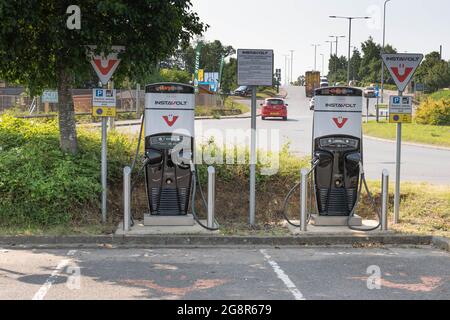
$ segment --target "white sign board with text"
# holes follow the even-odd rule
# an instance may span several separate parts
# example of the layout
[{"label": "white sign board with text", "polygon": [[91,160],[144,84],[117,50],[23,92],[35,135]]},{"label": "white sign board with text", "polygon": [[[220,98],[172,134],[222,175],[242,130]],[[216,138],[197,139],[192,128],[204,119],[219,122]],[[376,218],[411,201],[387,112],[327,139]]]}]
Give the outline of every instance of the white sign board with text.
[{"label": "white sign board with text", "polygon": [[273,50],[251,49],[239,49],[237,53],[238,61],[238,85],[243,86],[273,86],[274,53]]}]

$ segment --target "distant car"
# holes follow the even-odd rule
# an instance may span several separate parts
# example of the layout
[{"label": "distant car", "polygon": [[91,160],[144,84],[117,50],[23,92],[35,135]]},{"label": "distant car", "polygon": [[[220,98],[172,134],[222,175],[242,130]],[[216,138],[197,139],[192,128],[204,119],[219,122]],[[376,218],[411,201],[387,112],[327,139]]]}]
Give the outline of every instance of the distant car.
[{"label": "distant car", "polygon": [[328,78],[326,77],[321,77],[320,80],[322,82],[328,82]]},{"label": "distant car", "polygon": [[275,98],[270,98],[265,100],[265,101],[262,105],[261,103],[262,109],[261,113],[262,119],[262,120],[266,120],[266,118],[281,118],[285,121],[287,121],[288,117],[287,107],[289,106],[287,105],[283,99]]},{"label": "distant car", "polygon": [[320,84],[320,88],[324,88],[329,87],[329,85],[328,81],[322,81]]},{"label": "distant car", "polygon": [[310,103],[310,110],[314,110],[315,102],[315,97],[313,97],[310,101],[309,105]]},{"label": "distant car", "polygon": [[251,95],[252,91],[252,88],[247,86],[241,86],[234,91],[234,95],[236,96],[240,96],[245,97]]},{"label": "distant car", "polygon": [[364,90],[364,97],[368,98],[372,98],[376,97],[376,91],[374,87],[370,86],[371,87],[366,87]]}]

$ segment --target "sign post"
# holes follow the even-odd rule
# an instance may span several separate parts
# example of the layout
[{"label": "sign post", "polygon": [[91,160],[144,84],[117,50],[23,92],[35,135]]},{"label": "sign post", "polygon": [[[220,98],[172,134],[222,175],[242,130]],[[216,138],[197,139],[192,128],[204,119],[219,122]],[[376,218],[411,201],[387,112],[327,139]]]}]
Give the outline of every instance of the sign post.
[{"label": "sign post", "polygon": [[249,221],[251,226],[256,226],[256,166],[257,162],[256,145],[257,141],[256,136],[257,90],[257,86],[273,86],[273,80],[274,56],[273,50],[251,49],[239,49],[237,53],[238,59],[238,86],[252,86],[251,117],[251,136],[250,159],[250,199],[249,203],[250,207],[249,212]]},{"label": "sign post", "polygon": [[[102,89],[93,89],[93,115],[102,118],[102,139],[101,162],[102,203],[101,205],[102,211],[102,222],[106,224],[107,218],[107,193],[108,189],[107,182],[107,129],[108,117],[116,117],[116,94],[115,90],[108,90],[105,88],[120,63],[120,59],[118,57],[118,53],[126,49],[120,46],[112,46],[112,51],[108,56],[91,54],[91,63],[101,82],[104,88]],[[91,50],[95,50],[96,46],[90,46]]]},{"label": "sign post", "polygon": [[[398,93],[398,97],[391,97],[390,102],[390,111],[394,111],[395,109],[393,102],[398,102],[397,107],[400,103],[404,105],[403,93],[413,76],[418,67],[423,59],[423,54],[382,54],[383,61],[389,71],[397,86],[399,91]],[[397,142],[396,165],[396,180],[394,204],[394,224],[398,224],[400,219],[400,206],[401,184],[401,171],[402,125],[403,122],[411,122],[403,120],[411,120],[412,114],[412,104],[411,107],[411,114],[409,114],[409,118],[405,118],[397,114],[390,115],[390,122],[394,122],[397,123]]]}]

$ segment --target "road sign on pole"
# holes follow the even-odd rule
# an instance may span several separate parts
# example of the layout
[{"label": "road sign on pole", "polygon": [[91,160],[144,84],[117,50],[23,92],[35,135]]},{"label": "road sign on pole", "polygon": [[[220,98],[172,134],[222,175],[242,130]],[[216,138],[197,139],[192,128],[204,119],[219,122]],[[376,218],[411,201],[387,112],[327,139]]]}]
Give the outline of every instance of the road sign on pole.
[{"label": "road sign on pole", "polygon": [[240,48],[237,55],[238,59],[238,84],[244,86],[252,86],[251,114],[251,139],[250,162],[250,199],[249,220],[251,226],[256,226],[256,166],[257,162],[256,145],[256,123],[257,101],[256,97],[257,91],[257,86],[273,86],[273,80],[274,58],[273,50],[250,49],[246,50]]},{"label": "road sign on pole", "polygon": [[[108,117],[115,116],[115,106],[112,108],[115,103],[116,96],[114,90],[110,90],[96,89],[93,93],[93,107],[96,116],[102,116],[102,139],[101,162],[102,203],[101,205],[102,211],[102,220],[105,224],[107,220],[107,149],[107,123]],[[92,53],[96,48],[96,46],[90,46],[91,63],[101,82],[105,89],[107,84],[116,70],[120,62],[118,54],[126,49],[122,46],[112,46],[112,51],[107,57],[103,54],[99,55]],[[96,101],[98,105],[95,107]],[[100,98],[100,92],[102,96]]]},{"label": "road sign on pole", "polygon": [[390,99],[389,109],[390,123],[412,123],[412,97],[396,96],[391,96]]},{"label": "road sign on pole", "polygon": [[238,85],[243,86],[273,86],[273,81],[274,55],[272,50],[248,49],[249,50],[239,49],[237,54],[238,56]]},{"label": "road sign on pole", "polygon": [[116,117],[116,90],[102,89],[93,89],[93,103],[92,101],[93,109],[93,116],[98,117]]},{"label": "road sign on pole", "polygon": [[[104,54],[99,55],[91,54],[91,64],[93,67],[103,85],[107,84],[116,70],[121,61],[118,57],[119,53],[125,50],[125,47],[121,46],[113,46],[112,51],[108,56],[102,55]],[[95,50],[97,46],[90,46],[91,50]]]},{"label": "road sign on pole", "polygon": [[423,54],[382,54],[382,57],[385,64],[395,82],[397,86],[399,91],[404,92],[404,91],[411,80],[415,72],[423,59]]},{"label": "road sign on pole", "polygon": [[[415,72],[423,59],[423,54],[409,54],[405,53],[403,54],[382,54],[383,61],[389,71],[397,86],[399,91],[397,99],[395,102],[399,102],[398,99],[403,103],[403,92],[411,80]],[[397,143],[396,166],[396,182],[394,204],[394,224],[399,223],[400,217],[401,171],[401,155],[402,133],[402,121],[400,121],[400,117],[398,113],[397,116],[390,116],[390,119],[397,120]]]}]

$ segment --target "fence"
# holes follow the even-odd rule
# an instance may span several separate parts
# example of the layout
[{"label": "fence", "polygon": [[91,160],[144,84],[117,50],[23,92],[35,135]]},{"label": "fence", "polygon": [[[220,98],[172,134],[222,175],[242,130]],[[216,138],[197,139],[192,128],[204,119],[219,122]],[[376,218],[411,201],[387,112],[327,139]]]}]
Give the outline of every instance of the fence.
[{"label": "fence", "polygon": [[[0,91],[0,113],[2,113],[13,108],[20,112],[26,112],[28,111],[33,100],[33,97],[27,96],[23,88],[2,88]],[[74,89],[72,92],[72,97],[76,114],[77,113],[84,113],[91,112],[92,108],[92,89]],[[131,89],[127,90],[117,89],[117,111],[136,111],[136,90]],[[196,105],[214,108],[223,108],[223,101],[219,95],[209,94],[201,94],[196,95]],[[48,112],[53,112],[57,111],[56,106],[53,104],[46,105],[41,102],[41,99],[37,99],[37,107],[35,112],[43,111]],[[145,103],[145,91],[141,89],[139,96],[140,102],[139,100],[140,111],[142,111]]]}]

